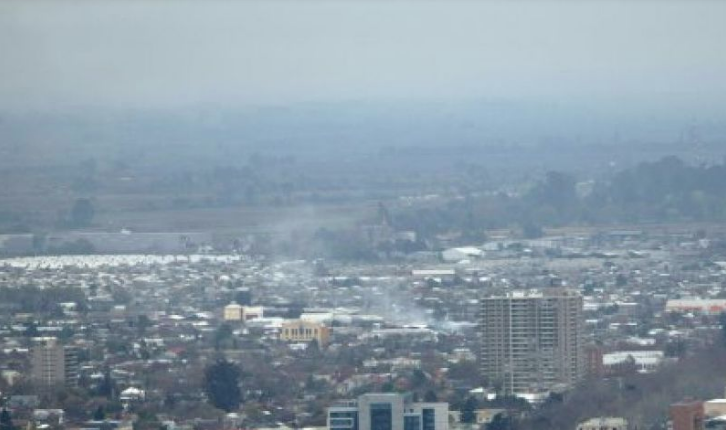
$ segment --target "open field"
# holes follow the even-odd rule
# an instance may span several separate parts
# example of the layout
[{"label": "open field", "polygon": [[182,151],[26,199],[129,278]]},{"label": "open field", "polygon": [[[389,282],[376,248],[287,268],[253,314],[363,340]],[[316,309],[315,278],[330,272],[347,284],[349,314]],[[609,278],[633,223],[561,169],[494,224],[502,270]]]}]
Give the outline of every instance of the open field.
[{"label": "open field", "polygon": [[362,202],[357,204],[278,207],[253,207],[185,209],[146,211],[133,211],[103,212],[98,214],[94,223],[99,228],[110,230],[126,228],[136,231],[213,231],[268,232],[273,233],[288,232],[294,230],[313,230],[323,227],[331,229],[350,226],[373,215],[376,207],[375,202]]}]

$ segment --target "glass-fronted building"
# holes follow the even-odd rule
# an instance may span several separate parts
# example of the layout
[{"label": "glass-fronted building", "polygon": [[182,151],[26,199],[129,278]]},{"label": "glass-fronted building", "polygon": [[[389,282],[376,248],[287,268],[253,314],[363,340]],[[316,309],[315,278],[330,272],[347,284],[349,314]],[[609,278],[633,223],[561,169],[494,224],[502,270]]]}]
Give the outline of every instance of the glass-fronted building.
[{"label": "glass-fronted building", "polygon": [[328,429],[333,430],[448,430],[448,403],[422,403],[412,402],[410,396],[396,393],[369,393],[361,396],[356,400],[341,402],[329,408],[328,413]]}]

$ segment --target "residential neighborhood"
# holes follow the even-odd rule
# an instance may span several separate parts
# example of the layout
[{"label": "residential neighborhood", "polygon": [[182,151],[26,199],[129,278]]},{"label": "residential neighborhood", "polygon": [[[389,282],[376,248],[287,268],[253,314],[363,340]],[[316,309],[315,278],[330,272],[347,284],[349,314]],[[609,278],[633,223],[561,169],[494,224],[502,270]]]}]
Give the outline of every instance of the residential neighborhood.
[{"label": "residential neighborhood", "polygon": [[[467,246],[465,260],[452,261],[452,250],[442,249],[436,262],[424,263],[403,259],[379,263],[352,263],[302,260],[276,261],[260,256],[236,254],[47,256],[1,259],[2,323],[2,399],[14,422],[36,427],[91,428],[277,428],[326,427],[333,406],[369,393],[406,393],[415,402],[446,402],[447,417],[442,428],[474,428],[517,419],[522,426],[545,405],[567,397],[578,385],[612,380],[626,386],[633,377],[658,375],[723,341],[722,286],[726,278],[726,265],[716,259],[725,237],[635,232],[603,232],[590,236],[556,237],[531,241],[514,238]],[[512,362],[501,370],[491,366],[501,329],[487,312],[510,312],[490,306],[565,293],[572,296],[573,326],[554,325],[553,339],[567,337],[573,342],[567,356],[548,363],[546,343],[523,355],[496,355]],[[238,371],[235,377],[240,392],[238,401],[228,411],[211,402],[209,369],[220,363],[232,363]],[[682,395],[700,399],[704,420],[721,419],[717,398],[700,397],[711,388],[705,385]],[[631,424],[651,418],[635,408],[637,402],[628,407],[606,406]],[[566,377],[556,372],[545,378],[542,366],[572,362]],[[726,390],[726,379],[702,375],[712,385]],[[588,428],[597,416],[587,416],[579,428]],[[544,339],[550,335],[539,331],[531,335]],[[511,386],[505,377],[520,381]],[[677,386],[669,395],[681,395]],[[518,365],[521,356],[529,365]]]}]

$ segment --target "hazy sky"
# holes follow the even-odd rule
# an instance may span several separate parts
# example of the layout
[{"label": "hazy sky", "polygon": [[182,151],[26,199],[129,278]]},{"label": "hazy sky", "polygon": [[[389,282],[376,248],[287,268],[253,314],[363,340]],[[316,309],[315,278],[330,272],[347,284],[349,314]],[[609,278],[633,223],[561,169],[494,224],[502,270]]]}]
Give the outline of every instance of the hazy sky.
[{"label": "hazy sky", "polygon": [[585,99],[659,101],[670,103],[725,105],[726,95],[726,1],[571,0],[567,1],[409,1],[389,0],[283,1],[277,0],[224,2],[132,1],[35,2],[37,1],[0,1],[0,106],[39,109],[73,106],[172,107],[201,104],[238,105],[347,100],[494,98],[576,100]]}]

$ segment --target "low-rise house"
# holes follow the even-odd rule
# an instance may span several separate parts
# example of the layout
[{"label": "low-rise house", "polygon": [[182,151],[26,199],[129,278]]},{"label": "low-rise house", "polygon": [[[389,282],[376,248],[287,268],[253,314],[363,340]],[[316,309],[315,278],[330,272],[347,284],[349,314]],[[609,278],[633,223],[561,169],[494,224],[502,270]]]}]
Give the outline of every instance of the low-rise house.
[{"label": "low-rise house", "polygon": [[596,418],[592,418],[577,425],[577,430],[628,430],[628,422],[624,418],[616,417],[598,417]]}]

